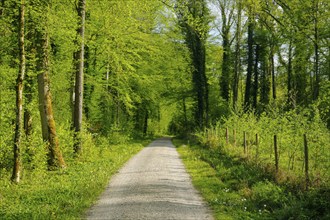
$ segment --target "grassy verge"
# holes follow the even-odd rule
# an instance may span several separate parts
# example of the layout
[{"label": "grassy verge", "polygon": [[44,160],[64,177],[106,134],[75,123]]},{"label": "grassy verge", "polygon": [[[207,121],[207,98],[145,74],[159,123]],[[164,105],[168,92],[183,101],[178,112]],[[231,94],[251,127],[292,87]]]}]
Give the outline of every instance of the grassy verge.
[{"label": "grassy verge", "polygon": [[216,219],[301,219],[329,219],[330,215],[329,207],[330,203],[328,200],[330,193],[329,189],[312,189],[308,192],[292,192],[286,187],[275,184],[272,180],[272,175],[268,174],[258,167],[239,157],[231,157],[216,150],[202,148],[198,146],[186,146],[183,141],[174,139],[174,143],[178,148],[178,150],[188,171],[192,177],[193,183],[213,210]]},{"label": "grassy verge", "polygon": [[78,219],[83,217],[84,213],[93,203],[104,189],[108,182],[110,177],[133,155],[140,151],[146,143],[142,142],[139,143],[125,144],[110,146],[99,146],[95,149],[89,152],[90,156],[70,161],[67,169],[59,172],[52,172],[40,170],[36,170],[25,175],[23,180],[19,185],[11,184],[9,180],[9,174],[0,180],[0,219]]}]

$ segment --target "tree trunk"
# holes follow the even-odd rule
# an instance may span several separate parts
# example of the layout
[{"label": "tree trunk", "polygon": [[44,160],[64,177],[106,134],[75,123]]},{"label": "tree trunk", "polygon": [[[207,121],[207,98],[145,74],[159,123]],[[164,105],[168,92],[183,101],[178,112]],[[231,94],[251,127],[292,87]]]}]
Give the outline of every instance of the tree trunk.
[{"label": "tree trunk", "polygon": [[258,104],[258,100],[259,82],[259,70],[258,66],[259,62],[260,48],[261,48],[260,45],[256,45],[255,56],[254,76],[253,91],[252,93],[253,97],[253,108],[256,109]]},{"label": "tree trunk", "polygon": [[197,93],[197,107],[198,105],[197,114],[198,127],[203,127],[207,125],[208,117],[208,90],[207,79],[205,71],[205,46],[203,41],[195,32],[194,34],[195,42],[196,44],[194,49],[193,49],[195,52],[193,60],[194,69],[194,80],[195,90]]},{"label": "tree trunk", "polygon": [[[25,96],[25,98],[27,103],[31,103],[33,101],[33,97],[32,92],[33,94],[33,89],[32,89],[35,83],[35,81],[34,83],[35,78],[28,75],[26,75]],[[25,134],[27,138],[32,134],[32,114],[29,108],[25,108],[24,113],[24,126]]]},{"label": "tree trunk", "polygon": [[263,107],[265,107],[269,104],[270,98],[271,88],[272,68],[272,55],[271,48],[265,45],[264,45],[262,46],[261,46],[259,50],[260,50],[259,54],[260,58],[257,59],[259,59],[261,63],[260,73],[260,103],[262,103]]},{"label": "tree trunk", "polygon": [[291,53],[293,53],[292,49],[293,51],[291,40],[289,46],[288,63],[288,79],[287,83],[288,95],[288,104],[290,107],[291,108],[295,108],[296,99],[295,96],[293,89],[293,69],[292,64],[293,54]]},{"label": "tree trunk", "polygon": [[[208,91],[208,83],[207,81],[205,59],[206,61],[205,43],[207,38],[208,20],[207,14],[209,14],[209,11],[206,5],[206,0],[195,1],[191,0],[192,1],[179,1],[178,4],[182,4],[185,9],[178,7],[178,14],[179,22],[183,31],[185,35],[185,42],[190,52],[191,59],[192,65],[192,70],[193,92],[196,94],[195,99],[196,103],[195,110],[195,122],[197,127],[202,128],[208,124],[209,104],[208,100],[209,96]],[[195,21],[203,26],[205,28],[198,29],[192,25],[188,18],[191,18]]]},{"label": "tree trunk", "polygon": [[242,7],[241,0],[238,0],[237,22],[236,29],[236,37],[235,56],[234,76],[233,93],[233,108],[237,110],[238,92],[239,83],[241,72],[241,27],[241,17]]},{"label": "tree trunk", "polygon": [[205,126],[208,122],[208,91],[207,78],[205,72],[205,46],[203,40],[192,28],[187,25],[187,31],[186,42],[191,53],[191,57],[193,68],[192,74],[193,76],[193,87],[196,94],[196,101],[197,105],[195,111],[195,122],[197,126],[201,128]]},{"label": "tree trunk", "polygon": [[272,91],[273,99],[276,100],[277,96],[276,85],[275,70],[274,52],[274,46],[272,46],[271,51],[270,57],[271,67],[272,84]]},{"label": "tree trunk", "polygon": [[320,82],[319,69],[319,38],[318,19],[318,0],[315,0],[314,3],[315,4],[314,7],[315,12],[314,17],[314,45],[315,61],[314,66],[315,82],[313,94],[313,100],[317,100],[317,99],[319,95]]},{"label": "tree trunk", "polygon": [[13,182],[17,183],[20,181],[22,164],[21,159],[21,147],[23,128],[23,84],[25,73],[25,66],[26,62],[25,57],[25,43],[24,45],[25,36],[24,38],[25,32],[24,28],[25,22],[25,0],[21,0],[19,15],[19,57],[20,61],[19,66],[19,70],[16,83],[16,121],[14,141],[14,162],[13,171],[11,179]]},{"label": "tree trunk", "polygon": [[143,133],[145,137],[147,135],[148,127],[148,121],[149,115],[148,114],[148,110],[146,110],[144,120],[144,122]]},{"label": "tree trunk", "polygon": [[220,85],[221,97],[228,102],[229,100],[229,94],[230,70],[230,49],[229,34],[229,30],[224,30],[222,35],[223,39],[223,52],[222,69],[222,73],[220,79]]},{"label": "tree trunk", "polygon": [[328,70],[327,68],[328,75],[328,79],[330,82],[330,44],[328,47]]},{"label": "tree trunk", "polygon": [[77,35],[79,36],[80,40],[79,50],[76,54],[76,60],[77,64],[76,68],[75,91],[74,114],[74,128],[75,134],[74,149],[76,153],[80,154],[82,149],[81,136],[82,123],[83,105],[83,95],[84,81],[83,83],[84,77],[84,50],[85,42],[84,44],[85,32],[85,8],[86,0],[79,0],[78,7],[78,14],[80,18],[80,22],[79,27],[77,31]]},{"label": "tree trunk", "polygon": [[47,144],[48,150],[48,168],[51,170],[61,168],[65,168],[65,163],[59,146],[54,117],[53,115],[51,93],[50,93],[49,70],[49,37],[47,32],[40,39],[42,48],[39,49],[42,51],[40,61],[43,62],[39,64],[39,69],[43,72],[38,75],[39,104],[41,118],[43,139]]},{"label": "tree trunk", "polygon": [[246,81],[245,96],[244,105],[245,111],[249,110],[249,109],[251,106],[251,90],[252,80],[253,62],[253,44],[254,40],[253,39],[254,25],[250,14],[249,18],[248,31],[248,59],[247,76]]}]

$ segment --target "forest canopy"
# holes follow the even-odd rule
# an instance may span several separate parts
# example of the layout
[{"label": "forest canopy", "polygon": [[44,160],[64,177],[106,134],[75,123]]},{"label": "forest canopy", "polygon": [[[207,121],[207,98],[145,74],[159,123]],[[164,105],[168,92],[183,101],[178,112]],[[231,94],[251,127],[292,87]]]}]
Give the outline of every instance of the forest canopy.
[{"label": "forest canopy", "polygon": [[91,142],[96,142],[101,137],[107,137],[110,143],[123,142],[135,137],[170,134],[186,136],[193,133],[247,114],[253,114],[256,118],[267,117],[277,119],[289,114],[300,115],[307,124],[316,121],[325,136],[329,134],[330,120],[330,6],[327,0],[302,1],[298,0],[285,1],[277,0],[150,0],[128,1],[53,0],[0,0],[0,7],[0,138],[0,174],[13,171],[12,180],[19,183],[22,166],[31,169],[35,166],[50,169],[65,169],[65,161],[87,152]]}]

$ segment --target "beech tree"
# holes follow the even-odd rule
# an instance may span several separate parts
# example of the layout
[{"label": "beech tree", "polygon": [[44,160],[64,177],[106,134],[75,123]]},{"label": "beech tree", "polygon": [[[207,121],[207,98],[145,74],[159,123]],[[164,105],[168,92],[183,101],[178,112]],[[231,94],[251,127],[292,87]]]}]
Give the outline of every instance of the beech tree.
[{"label": "beech tree", "polygon": [[53,112],[52,99],[50,89],[50,80],[49,76],[50,72],[50,39],[48,30],[49,26],[49,14],[50,6],[49,2],[44,2],[40,9],[45,14],[39,14],[40,18],[39,24],[40,28],[38,32],[37,31],[38,37],[37,41],[39,58],[37,68],[40,73],[38,75],[38,82],[39,104],[39,109],[41,118],[42,130],[42,136],[47,146],[48,150],[48,168],[51,169],[65,168],[65,164],[59,145],[58,137],[56,132],[56,128],[54,116]]},{"label": "beech tree", "polygon": [[201,128],[207,126],[208,122],[209,106],[209,102],[208,97],[209,95],[208,80],[206,76],[205,60],[206,56],[205,51],[207,36],[208,38],[209,24],[209,10],[204,0],[190,0],[186,1],[177,1],[179,21],[185,36],[185,40],[186,44],[189,49],[191,54],[192,70],[192,81],[193,81],[196,103],[195,124]]},{"label": "beech tree", "polygon": [[19,29],[18,27],[19,37],[18,45],[19,51],[19,71],[16,82],[16,122],[14,142],[14,163],[12,177],[11,176],[12,181],[17,183],[20,182],[22,165],[21,152],[21,146],[23,135],[23,116],[24,112],[23,107],[23,93],[24,89],[23,85],[24,81],[26,61],[25,58],[25,27],[24,29],[25,23],[25,0],[21,0],[20,5],[18,23],[19,21]]},{"label": "beech tree", "polygon": [[241,49],[242,29],[242,4],[241,0],[237,0],[236,3],[237,13],[236,24],[236,28],[235,41],[236,39],[235,52],[234,71],[234,76],[232,90],[233,88],[233,109],[237,109],[238,96],[239,90],[239,84],[241,76],[241,70],[242,66],[241,59]]},{"label": "beech tree", "polygon": [[253,48],[254,40],[254,28],[255,24],[254,17],[255,16],[254,13],[250,7],[248,14],[248,43],[247,41],[248,46],[248,50],[247,67],[246,84],[245,91],[244,104],[245,110],[248,110],[251,106],[251,100],[252,82],[253,67],[254,55],[253,57],[254,52]]},{"label": "beech tree", "polygon": [[[219,84],[220,86],[220,93],[222,98],[228,102],[230,98],[230,86],[234,83],[231,83],[232,79],[232,53],[231,46],[234,39],[230,35],[231,29],[234,23],[234,18],[235,2],[228,0],[215,0],[215,4],[218,8],[220,13],[221,25],[218,29],[222,38],[223,55],[222,58],[222,71]],[[241,21],[237,21],[238,24]],[[240,11],[236,13],[241,13]],[[237,77],[236,80],[237,82]]]},{"label": "beech tree", "polygon": [[76,153],[80,153],[82,149],[81,136],[82,123],[83,109],[83,98],[84,90],[83,92],[84,84],[84,65],[85,43],[85,24],[86,8],[85,10],[86,4],[86,0],[78,0],[78,6],[77,11],[80,19],[77,31],[79,50],[75,53],[76,71],[75,83],[74,104],[74,112],[73,123],[75,134],[74,149]]}]

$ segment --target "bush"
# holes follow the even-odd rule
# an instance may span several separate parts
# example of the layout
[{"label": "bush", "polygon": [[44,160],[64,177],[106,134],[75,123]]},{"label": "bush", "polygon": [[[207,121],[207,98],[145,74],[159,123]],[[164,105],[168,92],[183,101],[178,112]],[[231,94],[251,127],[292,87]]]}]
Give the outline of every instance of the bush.
[{"label": "bush", "polygon": [[252,194],[251,198],[254,203],[257,207],[255,208],[261,209],[265,209],[271,211],[275,209],[278,209],[286,206],[288,202],[288,195],[284,192],[282,188],[271,182],[267,181],[263,182],[259,182],[252,186]]}]

